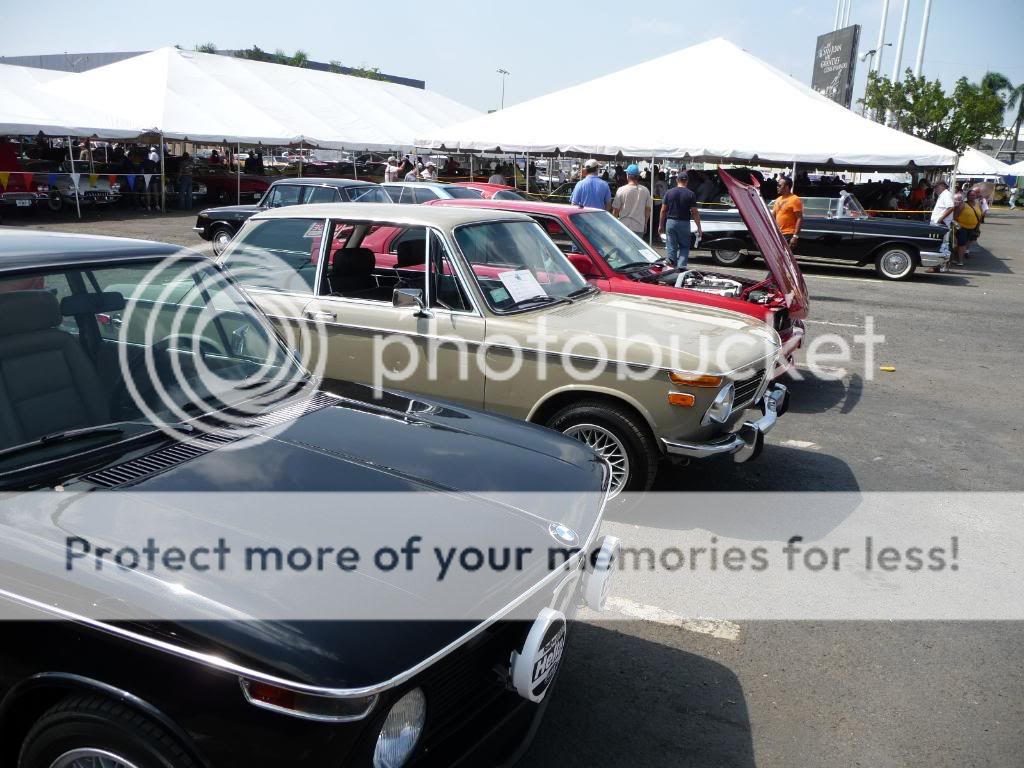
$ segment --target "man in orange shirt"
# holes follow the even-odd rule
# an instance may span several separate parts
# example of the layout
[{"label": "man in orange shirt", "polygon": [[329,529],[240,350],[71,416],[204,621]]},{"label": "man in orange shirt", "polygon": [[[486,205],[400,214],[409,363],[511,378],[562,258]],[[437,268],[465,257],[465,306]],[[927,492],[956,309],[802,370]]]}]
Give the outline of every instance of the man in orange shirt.
[{"label": "man in orange shirt", "polygon": [[803,216],[803,204],[801,199],[792,192],[792,180],[787,177],[782,177],[779,182],[779,194],[774,203],[774,216],[779,229],[789,242],[792,248],[796,247],[799,237]]}]

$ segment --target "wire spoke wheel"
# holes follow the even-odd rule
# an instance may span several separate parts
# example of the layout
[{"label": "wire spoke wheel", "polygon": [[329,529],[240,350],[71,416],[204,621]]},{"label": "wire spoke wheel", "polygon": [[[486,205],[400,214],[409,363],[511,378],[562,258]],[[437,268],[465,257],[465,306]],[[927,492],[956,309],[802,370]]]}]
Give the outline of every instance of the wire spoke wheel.
[{"label": "wire spoke wheel", "polygon": [[587,445],[609,463],[611,469],[610,496],[614,497],[622,491],[628,482],[630,473],[630,463],[628,453],[625,445],[621,439],[611,431],[602,426],[590,423],[584,423],[571,426],[564,430],[565,435],[580,441]]},{"label": "wire spoke wheel", "polygon": [[877,270],[883,277],[893,280],[900,280],[909,276],[914,270],[914,260],[909,252],[900,248],[892,248],[885,251],[877,258]]},{"label": "wire spoke wheel", "polygon": [[135,764],[120,756],[102,749],[90,748],[82,748],[73,750],[62,755],[53,762],[50,768],[138,768]]}]

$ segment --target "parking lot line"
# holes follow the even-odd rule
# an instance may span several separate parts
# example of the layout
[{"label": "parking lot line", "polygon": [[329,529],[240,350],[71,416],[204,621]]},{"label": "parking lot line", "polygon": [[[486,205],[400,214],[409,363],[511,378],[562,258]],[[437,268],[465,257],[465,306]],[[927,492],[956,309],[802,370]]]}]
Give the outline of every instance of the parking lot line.
[{"label": "parking lot line", "polygon": [[[741,627],[732,621],[710,618],[689,619],[657,607],[643,604],[627,598],[611,596],[607,602],[607,609],[629,618],[677,628],[723,640],[734,641],[738,639]],[[591,611],[586,611],[586,618],[600,618],[601,614]]]}]

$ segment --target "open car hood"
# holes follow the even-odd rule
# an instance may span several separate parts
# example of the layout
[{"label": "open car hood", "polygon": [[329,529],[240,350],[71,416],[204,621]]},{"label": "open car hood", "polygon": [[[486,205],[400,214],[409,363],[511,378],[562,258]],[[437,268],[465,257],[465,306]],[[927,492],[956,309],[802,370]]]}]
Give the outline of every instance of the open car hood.
[{"label": "open car hood", "polygon": [[761,196],[757,186],[741,182],[734,178],[726,170],[719,169],[719,174],[767,265],[777,287],[784,296],[791,318],[798,319],[806,316],[809,304],[809,299],[805,281],[791,250]]}]

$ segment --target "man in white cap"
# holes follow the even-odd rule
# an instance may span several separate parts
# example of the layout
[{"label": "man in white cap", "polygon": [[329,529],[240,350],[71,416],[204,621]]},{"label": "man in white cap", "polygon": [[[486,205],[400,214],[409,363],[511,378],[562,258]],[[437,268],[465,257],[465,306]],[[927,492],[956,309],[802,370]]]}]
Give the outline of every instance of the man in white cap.
[{"label": "man in white cap", "polygon": [[588,207],[609,210],[611,205],[611,192],[608,184],[598,176],[599,164],[597,160],[591,159],[584,164],[584,177],[574,187],[571,198],[571,204],[580,207]]},{"label": "man in white cap", "polygon": [[432,161],[428,161],[421,175],[422,181],[436,182],[438,178],[436,164]]},{"label": "man in white cap", "polygon": [[640,176],[639,166],[632,164],[626,168],[627,184],[618,188],[612,203],[612,212],[625,226],[642,239],[646,239],[652,208],[652,200],[650,191],[646,187],[639,184]]},{"label": "man in white cap", "polygon": [[397,158],[394,156],[390,156],[387,160],[387,164],[385,169],[384,178],[385,182],[397,182],[399,179],[399,167]]}]

